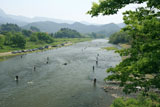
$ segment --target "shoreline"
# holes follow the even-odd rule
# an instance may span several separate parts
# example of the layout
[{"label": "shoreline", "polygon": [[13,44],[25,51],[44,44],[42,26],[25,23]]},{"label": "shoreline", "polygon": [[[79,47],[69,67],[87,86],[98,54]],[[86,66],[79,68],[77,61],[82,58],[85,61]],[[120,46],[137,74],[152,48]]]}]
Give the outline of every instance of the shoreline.
[{"label": "shoreline", "polygon": [[13,53],[9,52],[2,52],[4,53],[0,53],[0,57],[7,56],[7,55],[11,55]]},{"label": "shoreline", "polygon": [[[4,52],[0,53],[0,62],[4,61],[12,57],[20,55],[23,55],[36,52],[40,52],[54,49],[64,47],[73,45],[73,44],[82,42],[91,41],[89,40],[83,41],[79,40],[81,41],[76,42],[78,41],[74,42],[70,42],[69,40],[69,43],[64,44],[66,43],[61,43],[56,46],[58,47],[44,48],[43,50],[39,50],[33,51],[28,52],[16,53],[15,54],[11,52]],[[93,40],[92,38],[91,40]],[[62,46],[62,44],[63,44],[63,45]]]},{"label": "shoreline", "polygon": [[40,52],[54,49],[63,47],[73,45],[73,42],[72,44],[63,46],[56,47],[48,48],[49,49],[46,48],[42,50],[38,50],[29,52],[25,52],[13,54],[12,52],[8,52],[0,53],[0,62],[4,61],[12,57],[16,56],[23,55],[31,53]]}]

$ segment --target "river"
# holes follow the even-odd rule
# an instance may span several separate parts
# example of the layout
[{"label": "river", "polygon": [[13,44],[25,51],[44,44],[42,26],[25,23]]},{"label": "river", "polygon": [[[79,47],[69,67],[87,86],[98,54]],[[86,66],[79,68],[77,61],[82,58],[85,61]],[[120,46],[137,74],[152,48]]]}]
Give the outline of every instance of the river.
[{"label": "river", "polygon": [[[109,44],[107,40],[101,39],[91,41],[78,43],[71,46],[50,50],[42,52],[32,53],[25,55],[21,59],[21,56],[17,56],[9,59],[0,63],[0,107],[104,107],[109,106],[112,102],[114,98],[110,93],[106,93],[101,87],[103,87],[105,83],[104,84],[104,79],[108,74],[106,73],[106,69],[117,64],[121,61],[121,57],[113,51],[107,51],[100,48],[105,47],[109,47],[113,44]],[[97,80],[96,85],[93,84],[93,80],[95,77]],[[96,58],[99,53],[98,60],[98,64],[96,67]],[[18,75],[20,80],[15,81],[15,76]],[[48,65],[47,63],[47,57],[49,58]],[[95,66],[95,70],[93,72],[93,66]],[[34,66],[37,68],[34,70]]]}]

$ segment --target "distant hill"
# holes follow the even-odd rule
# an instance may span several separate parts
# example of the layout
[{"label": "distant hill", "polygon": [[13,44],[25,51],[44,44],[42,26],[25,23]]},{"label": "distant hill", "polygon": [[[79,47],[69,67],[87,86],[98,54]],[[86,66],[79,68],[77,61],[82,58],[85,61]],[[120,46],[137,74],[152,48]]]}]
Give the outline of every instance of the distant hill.
[{"label": "distant hill", "polygon": [[62,28],[68,28],[73,29],[81,33],[89,33],[93,32],[97,33],[104,34],[107,36],[109,36],[114,33],[120,30],[120,27],[113,23],[102,25],[87,25],[77,22],[76,22],[72,24],[61,23],[57,23],[49,21],[45,21],[41,22],[35,22],[28,24],[24,26],[23,27],[23,28],[28,29],[32,26],[34,26],[38,28],[42,31],[45,32],[54,33],[58,31]]},{"label": "distant hill", "polygon": [[117,24],[120,28],[123,28],[127,25],[124,23],[121,23]]},{"label": "distant hill", "polygon": [[26,22],[19,20],[14,19],[10,17],[10,15],[5,14],[5,12],[4,11],[0,9],[0,22],[1,24],[10,23],[17,24],[21,26],[26,25],[24,24],[28,24]]},{"label": "distant hill", "polygon": [[76,30],[81,33],[89,33],[96,32],[94,33],[105,34],[107,36],[109,36],[114,33],[120,30],[120,27],[113,23],[102,25],[98,25],[89,23],[84,21],[80,22],[76,22],[68,20],[64,20],[51,18],[39,17],[30,18],[22,16],[11,15],[7,14],[1,9],[0,10],[0,24],[4,24],[9,23],[16,24],[26,29],[28,29],[32,26],[34,26],[38,28],[42,31],[45,32],[54,33],[58,31],[62,28],[68,28]]},{"label": "distant hill", "polygon": [[39,17],[30,18],[22,16],[19,16],[7,14],[1,9],[0,10],[0,23],[4,24],[9,23],[18,24],[16,25],[23,26],[29,23],[43,21],[50,21],[58,23],[65,23],[72,24],[75,22],[73,21],[67,20],[55,19],[53,18]]}]

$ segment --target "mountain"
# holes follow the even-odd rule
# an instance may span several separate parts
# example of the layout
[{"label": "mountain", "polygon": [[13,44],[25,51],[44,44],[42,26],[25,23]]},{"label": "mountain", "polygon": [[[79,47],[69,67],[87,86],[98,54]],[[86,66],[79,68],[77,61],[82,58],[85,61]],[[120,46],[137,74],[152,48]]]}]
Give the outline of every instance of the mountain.
[{"label": "mountain", "polygon": [[65,20],[52,18],[40,17],[29,18],[27,17],[14,15],[6,14],[1,8],[0,11],[0,23],[4,23],[2,24],[8,23],[12,23],[16,24],[20,26],[23,26],[29,23],[43,21],[52,21],[58,23],[64,23],[73,24],[74,22],[75,21]]},{"label": "mountain", "polygon": [[100,25],[100,24],[88,23],[90,22],[82,21],[78,22],[86,25]]},{"label": "mountain", "polygon": [[120,30],[120,26],[119,28],[116,24],[112,23],[103,25],[87,25],[77,22],[76,22],[72,24],[61,23],[57,23],[49,21],[44,21],[42,22],[35,22],[28,24],[24,26],[23,27],[23,28],[28,29],[30,29],[31,26],[34,26],[38,28],[42,31],[45,32],[54,33],[58,31],[62,28],[68,28],[76,30],[81,33],[89,33],[96,32],[94,33],[106,34],[104,35],[109,36],[114,33]]},{"label": "mountain", "polygon": [[117,24],[120,28],[123,28],[127,25],[124,23],[121,23]]},{"label": "mountain", "polygon": [[0,9],[0,22],[1,24],[10,23],[17,24],[21,26],[25,25],[26,24],[28,23],[22,21],[11,18],[9,15],[5,14],[5,12],[4,11]]},{"label": "mountain", "polygon": [[5,16],[6,15],[3,10],[0,9],[0,16]]},{"label": "mountain", "polygon": [[45,21],[50,21],[58,23],[62,23],[73,24],[75,22],[73,21],[67,20],[57,19],[53,18],[39,17],[35,17],[31,19],[32,21],[32,22]]},{"label": "mountain", "polygon": [[93,32],[101,34],[106,34],[104,35],[109,36],[111,34],[120,30],[120,27],[115,24],[112,23],[103,25],[98,25],[89,23],[84,21],[80,22],[76,22],[68,20],[64,20],[51,18],[39,17],[30,18],[22,16],[19,16],[7,14],[1,9],[0,10],[0,24],[1,24],[9,23],[16,24],[26,29],[28,29],[32,26],[34,26],[38,28],[42,31],[45,32],[54,33],[61,29],[62,28],[68,28],[76,30],[81,33],[91,33]]}]

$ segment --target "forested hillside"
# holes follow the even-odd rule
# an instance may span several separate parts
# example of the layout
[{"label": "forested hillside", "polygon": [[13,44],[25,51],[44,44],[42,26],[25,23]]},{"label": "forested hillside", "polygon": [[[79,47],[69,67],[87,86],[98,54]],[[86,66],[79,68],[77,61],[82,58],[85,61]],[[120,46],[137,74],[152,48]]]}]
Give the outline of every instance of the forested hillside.
[{"label": "forested hillside", "polygon": [[95,25],[85,25],[77,22],[73,24],[67,24],[65,23],[61,24],[53,22],[45,21],[47,22],[37,22],[31,23],[23,27],[23,28],[28,29],[32,26],[34,26],[38,28],[42,31],[51,33],[55,33],[56,32],[62,28],[68,28],[76,30],[81,33],[85,34],[86,33],[90,33],[95,32],[93,33],[103,34],[107,36],[105,37],[109,36],[114,33],[120,30],[120,27],[119,27],[115,24],[112,23],[104,25],[99,26]]}]

